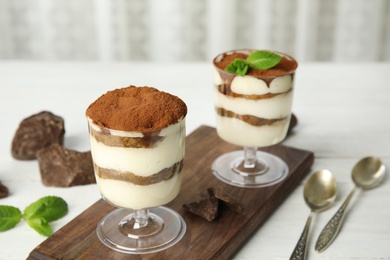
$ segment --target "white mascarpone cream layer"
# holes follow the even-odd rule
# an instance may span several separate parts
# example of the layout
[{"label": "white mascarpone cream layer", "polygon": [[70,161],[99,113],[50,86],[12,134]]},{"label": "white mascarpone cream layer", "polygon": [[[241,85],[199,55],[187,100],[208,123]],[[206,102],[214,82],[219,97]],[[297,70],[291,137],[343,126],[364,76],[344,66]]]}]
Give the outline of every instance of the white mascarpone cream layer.
[{"label": "white mascarpone cream layer", "polygon": [[143,186],[138,185],[128,182],[109,179],[102,179],[96,176],[98,186],[102,196],[117,206],[134,209],[140,209],[153,207],[163,205],[171,201],[176,197],[180,190],[182,174],[176,174],[168,180],[154,184]]},{"label": "white mascarpone cream layer", "polygon": [[224,82],[220,75],[216,69],[214,69],[214,79],[213,81],[215,85],[220,85],[224,83]]},{"label": "white mascarpone cream layer", "polygon": [[[230,88],[233,92],[237,94],[248,95],[261,95],[269,93],[283,93],[288,91],[293,85],[292,78],[291,74],[277,77],[271,81],[269,88],[266,82],[262,80],[252,76],[237,76],[232,80]],[[214,85],[220,85],[224,83],[217,70],[215,70],[214,75]]]},{"label": "white mascarpone cream layer", "polygon": [[[176,124],[171,125],[161,131],[159,136],[165,136],[164,140],[158,143],[156,147],[152,148],[132,148],[107,146],[100,142],[97,142],[96,139],[91,136],[91,151],[94,163],[101,168],[111,169],[123,172],[129,172],[141,176],[149,176],[155,174],[164,169],[170,167],[183,159],[185,151],[185,119],[183,119]],[[140,134],[128,132],[126,136],[136,136]],[[112,134],[117,133],[121,133],[121,137],[126,132],[118,131],[111,131]]]},{"label": "white mascarpone cream layer", "polygon": [[230,111],[240,115],[251,115],[262,118],[269,119],[273,119],[288,116],[291,112],[293,96],[293,90],[286,93],[277,95],[271,98],[256,100],[251,100],[243,98],[235,98],[228,96],[224,95],[218,91],[218,90],[215,86],[215,90],[214,101],[215,107],[223,108]]},{"label": "white mascarpone cream layer", "polygon": [[228,142],[241,146],[257,147],[261,147],[268,146],[276,144],[280,142],[285,138],[288,128],[289,123],[289,119],[283,120],[275,123],[271,125],[255,126],[248,124],[241,120],[234,118],[222,117],[217,115],[216,119],[217,129],[218,135],[223,139]]}]

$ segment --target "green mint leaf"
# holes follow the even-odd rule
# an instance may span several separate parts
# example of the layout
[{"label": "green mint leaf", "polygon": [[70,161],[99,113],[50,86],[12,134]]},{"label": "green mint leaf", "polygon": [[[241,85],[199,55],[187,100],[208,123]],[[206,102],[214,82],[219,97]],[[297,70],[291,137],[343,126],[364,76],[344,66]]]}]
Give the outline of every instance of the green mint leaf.
[{"label": "green mint leaf", "polygon": [[275,53],[267,51],[256,51],[252,53],[247,57],[247,61],[252,68],[263,70],[266,70],[275,66],[279,63],[282,58],[283,57]]},{"label": "green mint leaf", "polygon": [[56,220],[66,215],[68,211],[68,206],[66,202],[62,198],[54,196],[47,196],[40,199],[26,207],[22,216],[27,220],[34,218],[44,218],[47,222],[51,222]]},{"label": "green mint leaf", "polygon": [[27,221],[28,225],[38,232],[40,234],[44,236],[49,237],[53,232],[52,228],[51,227],[48,222],[43,218],[37,217],[33,217],[35,218],[31,218],[27,219]]},{"label": "green mint leaf", "polygon": [[0,231],[5,231],[13,228],[14,227],[21,221],[22,215],[21,211],[17,208],[12,206],[0,205]]},{"label": "green mint leaf", "polygon": [[236,58],[233,62],[231,62],[227,68],[224,70],[230,73],[237,74],[241,76],[244,76],[247,72],[249,68],[249,64],[244,60]]}]

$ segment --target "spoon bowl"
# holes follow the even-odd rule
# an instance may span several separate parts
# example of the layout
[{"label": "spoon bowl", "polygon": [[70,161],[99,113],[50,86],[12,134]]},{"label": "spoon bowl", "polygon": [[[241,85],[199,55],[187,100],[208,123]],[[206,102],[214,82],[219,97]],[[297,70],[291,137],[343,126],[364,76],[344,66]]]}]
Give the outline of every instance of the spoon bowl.
[{"label": "spoon bowl", "polygon": [[307,239],[312,219],[314,212],[321,211],[329,207],[334,201],[336,196],[337,190],[337,184],[335,179],[333,175],[330,171],[326,170],[321,170],[312,174],[305,183],[304,188],[304,199],[307,205],[310,207],[311,211],[301,235],[291,256],[289,260],[294,260],[298,259],[302,260],[306,259],[306,251]]},{"label": "spoon bowl", "polygon": [[314,211],[318,211],[323,210],[329,207],[334,201],[336,196],[337,188],[337,184],[335,179],[333,175],[330,171],[326,170],[321,170],[311,175],[309,179],[306,182],[304,188],[304,198],[307,205]]},{"label": "spoon bowl", "polygon": [[376,157],[365,157],[358,162],[354,167],[352,171],[352,179],[355,185],[360,188],[366,190],[374,188],[378,186],[382,181],[384,177],[385,173],[385,167],[382,163],[380,159]]},{"label": "spoon bowl", "polygon": [[352,170],[352,179],[355,185],[355,187],[350,193],[341,206],[338,210],[326,225],[320,234],[315,246],[315,250],[318,252],[322,252],[328,248],[335,239],[338,234],[340,230],[349,204],[351,200],[357,189],[368,190],[377,187],[381,183],[384,178],[385,174],[385,167],[380,159],[376,157],[365,157],[356,163]]}]

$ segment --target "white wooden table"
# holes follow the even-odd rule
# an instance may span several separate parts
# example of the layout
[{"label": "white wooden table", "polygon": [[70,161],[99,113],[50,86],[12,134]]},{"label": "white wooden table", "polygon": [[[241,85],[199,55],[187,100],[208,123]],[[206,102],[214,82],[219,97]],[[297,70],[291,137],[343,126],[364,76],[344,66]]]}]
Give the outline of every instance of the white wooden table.
[{"label": "white wooden table", "polygon": [[[390,63],[333,64],[329,63],[300,64],[297,72],[293,110],[299,121],[294,133],[284,143],[291,146],[315,152],[315,161],[311,171],[326,168],[333,172],[338,183],[338,194],[335,205],[326,211],[319,213],[313,221],[309,243],[309,259],[390,259],[390,185],[387,177],[382,185],[374,190],[360,193],[353,202],[341,232],[332,246],[325,253],[317,254],[313,248],[319,232],[340,205],[353,187],[350,173],[353,166],[359,159],[368,155],[377,155],[390,169]],[[52,225],[56,231],[101,198],[95,184],[68,188],[51,188],[42,186],[37,161],[19,161],[12,158],[10,152],[12,138],[21,120],[43,110],[48,110],[65,118],[65,148],[82,151],[90,150],[85,116],[85,108],[99,96],[109,90],[130,85],[149,85],[179,96],[187,103],[189,111],[187,118],[187,132],[191,132],[203,124],[214,126],[214,113],[212,92],[212,65],[204,63],[184,63],[178,64],[156,63],[49,63],[0,61],[0,179],[10,190],[9,197],[0,200],[0,205],[11,205],[23,209],[32,202],[44,196],[51,195],[62,196],[69,205],[69,214]],[[300,235],[310,211],[303,201],[303,181],[266,222],[235,255],[234,259],[288,259]],[[25,222],[21,222],[14,229],[0,233],[0,259],[25,259],[32,250],[45,239],[28,226]]]}]

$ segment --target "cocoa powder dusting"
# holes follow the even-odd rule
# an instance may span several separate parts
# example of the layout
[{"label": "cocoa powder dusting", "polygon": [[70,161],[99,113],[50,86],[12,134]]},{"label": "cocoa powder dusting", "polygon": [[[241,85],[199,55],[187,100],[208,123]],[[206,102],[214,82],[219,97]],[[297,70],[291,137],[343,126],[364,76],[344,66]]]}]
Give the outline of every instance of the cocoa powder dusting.
[{"label": "cocoa powder dusting", "polygon": [[148,132],[162,129],[177,122],[186,116],[187,112],[186,104],[179,98],[168,93],[160,91],[154,88],[145,86],[141,87],[131,86],[113,90],[108,92],[100,97],[89,106],[86,111],[86,116],[90,118],[94,123],[100,127],[123,131]]},{"label": "cocoa powder dusting", "polygon": [[[251,67],[246,75],[253,76],[259,78],[266,78],[273,77],[281,75],[293,73],[297,69],[298,63],[293,58],[283,53],[275,52],[276,53],[283,56],[281,60],[275,67],[265,70],[253,69]],[[222,72],[232,75],[232,74],[224,71],[232,61],[237,58],[243,59],[245,60],[251,52],[253,52],[256,50],[238,50],[226,52],[216,57],[213,62],[216,67],[220,69],[220,73]]]}]

